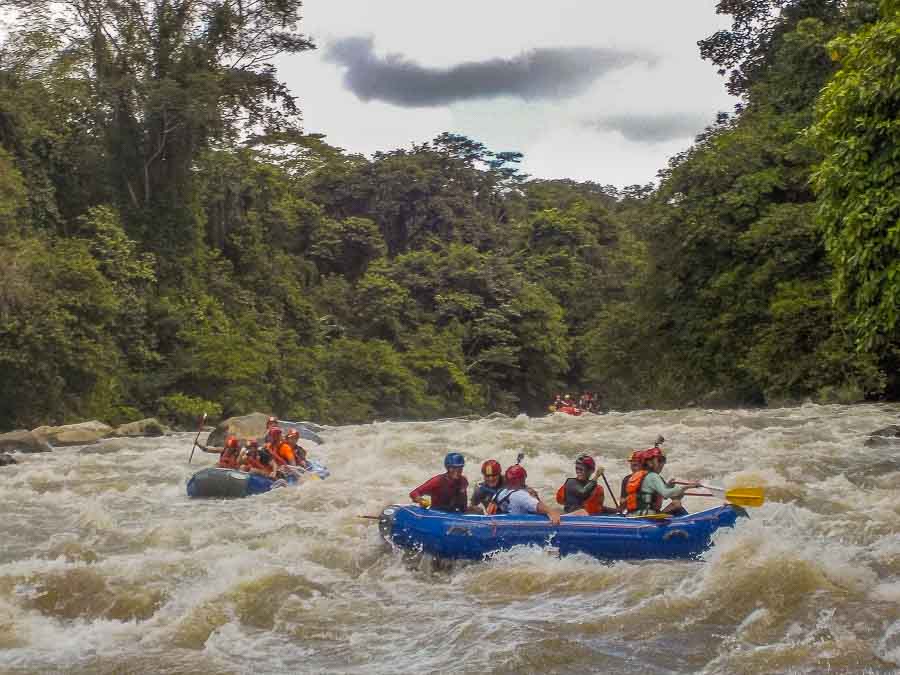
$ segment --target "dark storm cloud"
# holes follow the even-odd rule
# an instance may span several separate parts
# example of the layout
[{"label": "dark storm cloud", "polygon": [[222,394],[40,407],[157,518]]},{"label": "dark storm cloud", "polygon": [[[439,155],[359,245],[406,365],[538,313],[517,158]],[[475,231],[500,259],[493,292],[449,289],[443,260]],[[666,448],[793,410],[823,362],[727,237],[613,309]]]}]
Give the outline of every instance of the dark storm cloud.
[{"label": "dark storm cloud", "polygon": [[326,58],[346,68],[344,82],[348,89],[362,100],[379,100],[405,107],[438,106],[460,101],[512,96],[527,100],[567,98],[579,94],[604,74],[638,62],[653,64],[653,59],[646,54],[602,48],[576,47],[546,48],[535,49],[512,58],[460,63],[448,68],[431,68],[420,65],[399,55],[376,56],[371,37],[350,37],[332,43],[327,50]]},{"label": "dark storm cloud", "polygon": [[703,113],[668,113],[650,114],[644,113],[616,115],[586,122],[586,126],[602,131],[617,131],[630,141],[646,143],[654,143],[679,138],[693,137],[714,121],[714,116]]}]

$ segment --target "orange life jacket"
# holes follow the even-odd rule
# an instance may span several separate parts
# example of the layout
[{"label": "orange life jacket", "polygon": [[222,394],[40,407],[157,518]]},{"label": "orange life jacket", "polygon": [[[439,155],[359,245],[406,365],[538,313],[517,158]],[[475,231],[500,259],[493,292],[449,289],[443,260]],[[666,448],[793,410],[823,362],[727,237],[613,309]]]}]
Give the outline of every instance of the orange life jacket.
[{"label": "orange life jacket", "polygon": [[635,512],[650,508],[659,511],[662,505],[663,499],[662,495],[657,494],[653,495],[653,499],[651,504],[647,504],[641,494],[641,487],[645,478],[650,472],[646,470],[640,470],[633,473],[628,479],[626,487],[626,497],[625,502],[626,510],[630,512]]},{"label": "orange life jacket", "polygon": [[599,484],[589,497],[584,502],[583,507],[589,515],[597,515],[603,513],[604,492],[602,487]]},{"label": "orange life jacket", "polygon": [[291,446],[288,443],[284,442],[279,445],[277,452],[272,453],[278,463],[281,464],[287,463],[288,464],[296,465],[297,462],[295,454]]}]

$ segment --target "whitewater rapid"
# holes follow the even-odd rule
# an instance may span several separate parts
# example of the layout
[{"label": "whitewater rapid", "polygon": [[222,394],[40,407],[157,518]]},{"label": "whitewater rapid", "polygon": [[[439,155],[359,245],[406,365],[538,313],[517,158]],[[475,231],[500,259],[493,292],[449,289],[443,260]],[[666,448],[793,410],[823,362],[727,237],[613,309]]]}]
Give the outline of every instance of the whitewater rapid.
[{"label": "whitewater rapid", "polygon": [[[739,673],[898,673],[900,668],[900,448],[866,449],[867,433],[897,421],[900,405],[881,404],[754,410],[687,410],[404,423],[393,422],[325,429],[323,446],[310,445],[310,454],[331,468],[332,478],[237,501],[188,500],[184,484],[194,471],[212,464],[212,456],[198,452],[188,466],[192,433],[156,439],[121,439],[39,455],[17,455],[21,464],[0,470],[0,673],[371,673],[494,672]],[[722,530],[701,561],[603,563],[582,555],[559,559],[537,549],[511,550],[485,562],[438,570],[383,547],[373,522],[358,517],[406,501],[409,490],[440,471],[447,450],[464,452],[471,484],[483,459],[497,458],[505,467],[524,451],[529,483],[549,501],[581,451],[592,452],[617,490],[630,450],[649,446],[659,433],[666,437],[667,477],[766,487],[767,502],[734,530]],[[715,504],[714,499],[692,498],[685,503],[691,511]]]}]

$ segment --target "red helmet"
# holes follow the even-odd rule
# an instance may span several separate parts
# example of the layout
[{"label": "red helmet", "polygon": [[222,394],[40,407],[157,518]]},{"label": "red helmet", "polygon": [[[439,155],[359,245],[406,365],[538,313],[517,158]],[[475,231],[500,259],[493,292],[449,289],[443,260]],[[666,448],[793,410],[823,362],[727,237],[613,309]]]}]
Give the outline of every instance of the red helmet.
[{"label": "red helmet", "polygon": [[515,464],[509,467],[508,467],[505,473],[505,481],[513,483],[524,482],[527,477],[527,472],[521,465]]},{"label": "red helmet", "polygon": [[272,438],[281,437],[283,436],[283,431],[280,427],[274,426],[269,429],[269,434]]},{"label": "red helmet", "polygon": [[582,454],[577,457],[575,464],[576,469],[582,466],[589,475],[594,472],[596,468],[596,464],[594,459],[590,456],[586,454]]},{"label": "red helmet", "polygon": [[654,447],[641,452],[641,458],[644,463],[654,458],[658,458],[663,457],[663,453],[661,451],[658,447]]},{"label": "red helmet", "polygon": [[255,448],[259,448],[259,443],[256,439],[252,439],[248,441],[247,446],[247,447],[251,449]]},{"label": "red helmet", "polygon": [[481,469],[481,473],[486,477],[500,476],[502,472],[502,468],[498,461],[491,459],[489,459],[482,464]]},{"label": "red helmet", "polygon": [[638,462],[639,463],[643,461],[644,451],[638,450],[634,450],[631,454],[628,461],[632,463]]},{"label": "red helmet", "polygon": [[234,449],[239,449],[239,443],[237,438],[233,436],[229,436],[225,442],[225,448]]}]

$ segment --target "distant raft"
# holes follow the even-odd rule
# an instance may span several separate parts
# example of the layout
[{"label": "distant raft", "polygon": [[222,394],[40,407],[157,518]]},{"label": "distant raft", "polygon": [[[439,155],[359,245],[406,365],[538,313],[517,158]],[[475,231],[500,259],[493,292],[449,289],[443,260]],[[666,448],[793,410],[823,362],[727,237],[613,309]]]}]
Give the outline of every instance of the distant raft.
[{"label": "distant raft", "polygon": [[557,408],[556,412],[558,412],[573,416],[581,416],[584,411],[578,407],[572,406],[562,406]]},{"label": "distant raft", "polygon": [[738,517],[748,515],[741,507],[727,504],[690,515],[662,520],[655,520],[614,516],[584,516],[564,517],[560,525],[555,527],[545,516],[529,515],[500,515],[490,516],[432,511],[413,505],[393,505],[385,508],[380,515],[379,524],[382,536],[393,545],[406,549],[423,551],[442,558],[480,560],[493,553],[522,545],[554,549],[561,555],[583,553],[604,560],[695,558],[711,547],[711,536],[721,527],[733,527]]},{"label": "distant raft", "polygon": [[320,480],[328,477],[330,473],[326,467],[316,462],[310,462],[311,469],[296,476],[285,479],[274,480],[257,474],[253,474],[232,469],[213,467],[203,469],[195,473],[187,482],[187,496],[194,498],[240,498],[264,493],[278,487],[295,487],[311,480]]}]

